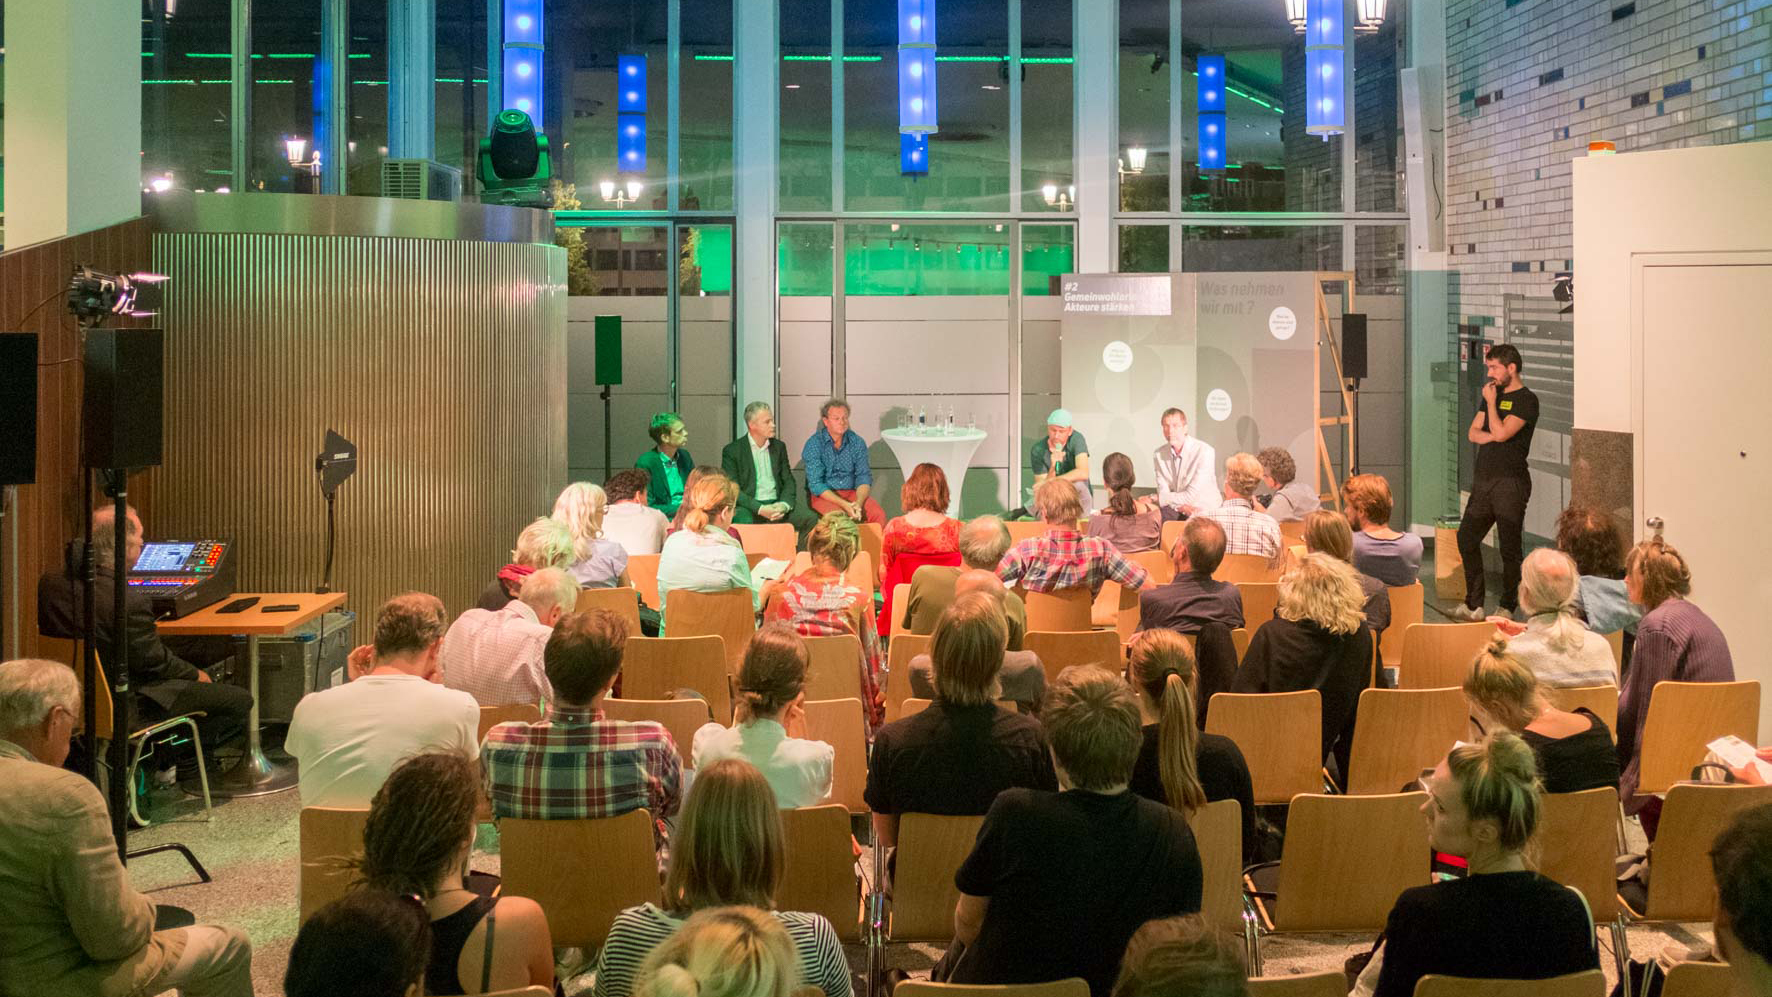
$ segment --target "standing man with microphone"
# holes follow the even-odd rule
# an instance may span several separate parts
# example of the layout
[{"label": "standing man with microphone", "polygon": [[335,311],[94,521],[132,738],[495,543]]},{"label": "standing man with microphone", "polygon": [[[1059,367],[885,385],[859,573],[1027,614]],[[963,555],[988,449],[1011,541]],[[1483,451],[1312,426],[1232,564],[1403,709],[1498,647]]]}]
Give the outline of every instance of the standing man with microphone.
[{"label": "standing man with microphone", "polygon": [[1463,563],[1467,592],[1465,604],[1451,610],[1451,616],[1470,621],[1484,620],[1485,581],[1481,545],[1491,526],[1496,526],[1502,566],[1502,589],[1497,598],[1504,616],[1516,612],[1521,571],[1523,522],[1531,491],[1528,456],[1539,413],[1539,399],[1520,379],[1522,357],[1512,344],[1497,344],[1486,350],[1485,367],[1489,379],[1482,389],[1480,406],[1467,431],[1467,439],[1478,446],[1471,492],[1458,532],[1458,546]]}]

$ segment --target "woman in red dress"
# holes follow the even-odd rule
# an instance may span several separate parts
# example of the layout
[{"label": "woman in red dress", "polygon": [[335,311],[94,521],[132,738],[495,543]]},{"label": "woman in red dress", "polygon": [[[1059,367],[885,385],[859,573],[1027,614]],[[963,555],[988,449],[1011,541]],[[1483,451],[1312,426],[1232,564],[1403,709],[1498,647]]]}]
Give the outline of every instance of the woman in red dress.
[{"label": "woman in red dress", "polygon": [[[901,489],[901,503],[904,513],[886,523],[882,540],[881,580],[885,600],[878,624],[879,632],[889,633],[894,608],[892,598],[894,584],[909,583],[917,567],[923,564],[941,564],[955,566],[960,565],[959,542],[960,522],[946,514],[950,499],[950,490],[943,471],[933,463],[921,463],[916,466]],[[901,563],[901,555],[913,555]]]}]

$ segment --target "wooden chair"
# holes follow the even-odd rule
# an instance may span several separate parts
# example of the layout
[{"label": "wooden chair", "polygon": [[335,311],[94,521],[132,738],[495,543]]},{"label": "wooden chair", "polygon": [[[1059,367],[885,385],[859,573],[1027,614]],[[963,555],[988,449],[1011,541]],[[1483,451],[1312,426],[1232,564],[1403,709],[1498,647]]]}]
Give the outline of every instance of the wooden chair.
[{"label": "wooden chair", "polygon": [[880,586],[880,571],[883,564],[883,525],[864,521],[860,526],[861,550],[869,557],[869,579],[868,592],[877,591]]},{"label": "wooden chair", "polygon": [[1307,974],[1266,977],[1250,977],[1247,981],[1247,990],[1249,997],[1347,997],[1348,990],[1345,972],[1336,970]]},{"label": "wooden chair", "polygon": [[1256,805],[1288,805],[1296,795],[1319,793],[1323,787],[1322,771],[1321,696],[1316,689],[1284,693],[1256,694],[1219,693],[1210,697],[1206,732],[1231,738],[1243,753],[1251,775]]},{"label": "wooden chair", "polygon": [[1726,963],[1685,961],[1674,964],[1668,971],[1662,987],[1661,997],[1729,997],[1733,992],[1733,977]]},{"label": "wooden chair", "polygon": [[[1475,656],[1497,631],[1493,624],[1481,622],[1449,624],[1414,624],[1404,629],[1402,657],[1399,669],[1399,687],[1406,689],[1461,687],[1470,670]],[[1398,627],[1393,620],[1391,629]]]},{"label": "wooden chair", "polygon": [[1622,667],[1623,657],[1623,630],[1609,632],[1603,635],[1612,651],[1616,665]]},{"label": "wooden chair", "polygon": [[1415,997],[1603,997],[1607,992],[1603,973],[1599,968],[1547,979],[1532,980],[1471,979],[1429,974],[1419,979],[1414,991]]},{"label": "wooden chair", "polygon": [[1689,778],[1692,768],[1700,763],[1708,752],[1707,743],[1724,735],[1737,735],[1751,744],[1758,744],[1760,688],[1757,680],[1716,683],[1658,682],[1652,691],[1641,740],[1638,791],[1647,794],[1665,793],[1673,784]]},{"label": "wooden chair", "polygon": [[596,609],[608,610],[627,621],[629,637],[641,636],[639,605],[636,587],[619,587],[615,588],[581,588],[574,610],[581,613]]},{"label": "wooden chair", "polygon": [[369,809],[305,807],[300,810],[298,837],[299,864],[298,885],[299,922],[303,923],[326,904],[344,897],[357,874],[345,864],[350,860],[361,857]]},{"label": "wooden chair", "polygon": [[1005,521],[1005,525],[1009,533],[1012,546],[1025,540],[1039,537],[1045,535],[1051,527],[1039,519],[1027,520]]},{"label": "wooden chair", "polygon": [[999,985],[976,985],[937,983],[921,980],[905,980],[892,991],[894,997],[1090,997],[1088,983],[1081,978],[1073,977],[1062,980],[1044,983]]},{"label": "wooden chair", "polygon": [[628,571],[631,583],[648,607],[657,610],[659,606],[658,572],[660,555],[648,555],[630,554],[628,560]]},{"label": "wooden chair", "polygon": [[556,946],[598,949],[602,944],[616,915],[625,908],[648,902],[662,902],[651,813],[643,809],[610,818],[541,820],[506,818],[501,821],[502,895],[527,897],[537,902],[545,913]]},{"label": "wooden chair", "polygon": [[1150,578],[1150,584],[1166,584],[1174,580],[1175,568],[1172,557],[1166,552],[1160,549],[1141,551],[1123,555],[1127,560],[1135,562],[1145,569]]},{"label": "wooden chair", "polygon": [[621,681],[623,696],[634,699],[661,700],[674,697],[679,690],[690,689],[700,694],[717,722],[728,723],[733,715],[731,690],[724,640],[716,635],[695,637],[629,638],[624,651]]},{"label": "wooden chair", "polygon": [[1667,792],[1654,845],[1651,874],[1644,906],[1640,911],[1630,905],[1628,898],[1620,897],[1627,919],[1642,922],[1708,922],[1715,918],[1715,884],[1708,852],[1718,832],[1741,810],[1772,801],[1772,786],[1757,786],[1685,783],[1672,786]]},{"label": "wooden chair", "polygon": [[832,746],[835,752],[831,803],[844,806],[852,813],[866,813],[868,809],[863,797],[866,779],[867,759],[867,731],[862,705],[860,699],[808,700],[804,704],[808,740],[822,741]]},{"label": "wooden chair", "polygon": [[1245,656],[1252,639],[1252,631],[1246,627],[1231,629],[1231,636],[1233,645],[1239,664]]},{"label": "wooden chair", "polygon": [[667,611],[662,637],[675,638],[713,635],[722,638],[728,673],[736,676],[746,647],[756,628],[756,615],[753,605],[753,592],[747,588],[736,588],[712,593],[674,590],[666,594]]},{"label": "wooden chair", "polygon": [[609,719],[628,721],[654,721],[664,726],[673,739],[679,759],[686,768],[692,765],[691,751],[695,732],[712,720],[708,702],[696,699],[648,699],[606,698],[603,703],[604,712]]},{"label": "wooden chair", "polygon": [[537,985],[533,985],[516,989],[504,990],[484,993],[481,997],[552,997],[554,991],[548,987]]},{"label": "wooden chair", "polygon": [[1208,922],[1229,933],[1235,934],[1242,929],[1243,916],[1242,889],[1243,849],[1240,805],[1234,798],[1209,803],[1194,814],[1189,823],[1200,855],[1203,872],[1202,913]]},{"label": "wooden chair", "polygon": [[983,816],[942,816],[908,812],[900,816],[888,938],[895,942],[948,942],[953,936],[953,916],[959,898],[953,876],[973,848]]},{"label": "wooden chair", "polygon": [[1405,586],[1386,586],[1391,608],[1390,622],[1381,636],[1380,651],[1383,667],[1400,667],[1404,654],[1404,634],[1408,627],[1423,623],[1424,601],[1424,587],[1417,581]]},{"label": "wooden chair", "polygon": [[483,742],[489,730],[500,723],[509,722],[536,723],[543,717],[538,705],[534,703],[517,703],[494,706],[480,706],[476,742]]},{"label": "wooden chair", "polygon": [[[125,770],[121,777],[127,787],[128,807],[131,816],[139,826],[148,826],[151,822],[140,813],[137,794],[134,790],[136,775],[144,757],[150,753],[149,742],[159,736],[182,728],[188,732],[195,756],[204,804],[204,821],[213,821],[213,809],[205,758],[197,719],[207,715],[201,711],[191,711],[143,723],[140,716],[133,717],[139,724],[127,737],[128,756]],[[94,707],[94,735],[99,742],[110,742],[115,736],[115,711],[111,684],[105,674],[102,655],[96,659],[95,688],[89,692]],[[101,761],[109,757],[108,750],[101,750],[98,757]],[[187,850],[182,852],[196,866],[195,860]],[[210,878],[205,874],[201,877],[206,883]]]},{"label": "wooden chair", "polygon": [[767,557],[791,562],[795,557],[797,545],[797,535],[794,525],[786,522],[769,523],[733,524],[746,554],[761,554]]},{"label": "wooden chair", "polygon": [[1282,569],[1267,557],[1249,554],[1225,554],[1219,566],[1212,576],[1216,580],[1235,583],[1242,582],[1276,582]]},{"label": "wooden chair", "polygon": [[1279,521],[1278,523],[1283,540],[1288,546],[1304,542],[1304,520]]},{"label": "wooden chair", "polygon": [[783,876],[774,901],[778,910],[814,912],[825,916],[835,928],[840,942],[854,944],[862,942],[860,896],[848,809],[840,805],[830,804],[781,811],[785,853],[794,857],[784,864]]},{"label": "wooden chair", "polygon": [[1110,671],[1122,670],[1121,643],[1116,631],[1053,632],[1031,629],[1024,637],[1023,650],[1033,652],[1040,660],[1050,685],[1065,668],[1077,665],[1095,664]]},{"label": "wooden chair", "polygon": [[1093,596],[1086,586],[1041,593],[1017,590],[1023,597],[1026,607],[1026,623],[1028,631],[1087,631],[1092,629],[1092,612]]},{"label": "wooden chair", "polygon": [[810,664],[804,689],[807,700],[855,699],[859,701],[863,698],[862,667],[862,646],[859,638],[852,634],[804,638],[810,652]]},{"label": "wooden chair", "polygon": [[885,693],[885,721],[890,722],[902,717],[900,705],[914,694],[910,674],[910,661],[916,656],[929,653],[933,636],[904,633],[894,637],[888,645],[888,672]]},{"label": "wooden chair", "polygon": [[1586,708],[1604,722],[1616,741],[1617,735],[1617,717],[1619,690],[1615,685],[1548,688],[1544,690],[1557,708],[1572,712],[1579,708]]},{"label": "wooden chair", "polygon": [[911,587],[909,583],[900,583],[893,586],[891,594],[892,616],[889,622],[888,635],[891,639],[910,632],[904,622]]},{"label": "wooden chair", "polygon": [[1542,795],[1540,817],[1536,839],[1538,871],[1548,878],[1579,891],[1586,899],[1597,929],[1611,931],[1616,971],[1621,979],[1627,978],[1629,954],[1622,909],[1618,900],[1614,849],[1599,844],[1612,839],[1619,806],[1617,789],[1611,786],[1578,792]]},{"label": "wooden chair", "polygon": [[1163,522],[1159,541],[1160,549],[1165,555],[1172,557],[1173,550],[1183,535],[1185,528],[1185,521],[1177,520]]},{"label": "wooden chair", "polygon": [[1395,793],[1418,778],[1424,769],[1432,769],[1469,731],[1469,709],[1461,689],[1387,689],[1367,688],[1360,693],[1346,789],[1349,795],[1371,795]]},{"label": "wooden chair", "polygon": [[1237,586],[1242,600],[1245,628],[1251,635],[1263,625],[1274,617],[1278,604],[1278,582],[1238,582]]}]

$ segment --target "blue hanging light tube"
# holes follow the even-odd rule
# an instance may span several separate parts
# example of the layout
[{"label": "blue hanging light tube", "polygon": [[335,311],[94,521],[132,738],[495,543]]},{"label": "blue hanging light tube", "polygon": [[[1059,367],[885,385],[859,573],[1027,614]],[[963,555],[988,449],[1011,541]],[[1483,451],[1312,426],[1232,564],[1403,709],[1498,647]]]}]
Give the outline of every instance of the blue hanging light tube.
[{"label": "blue hanging light tube", "polygon": [[543,22],[544,0],[503,0],[503,36],[500,90],[503,108],[524,111],[539,127],[543,119],[542,92],[544,41]]},{"label": "blue hanging light tube", "polygon": [[1224,170],[1228,161],[1227,111],[1225,77],[1225,57],[1220,54],[1202,54],[1196,58],[1198,149],[1198,169],[1203,170]]},{"label": "blue hanging light tube", "polygon": [[1343,134],[1346,126],[1343,76],[1345,65],[1345,25],[1341,0],[1307,0],[1305,41],[1306,73],[1307,133],[1321,136],[1326,142],[1329,136]]},{"label": "blue hanging light tube", "polygon": [[928,173],[928,135],[937,132],[935,0],[898,0],[899,63],[898,71],[901,174],[919,175]]}]

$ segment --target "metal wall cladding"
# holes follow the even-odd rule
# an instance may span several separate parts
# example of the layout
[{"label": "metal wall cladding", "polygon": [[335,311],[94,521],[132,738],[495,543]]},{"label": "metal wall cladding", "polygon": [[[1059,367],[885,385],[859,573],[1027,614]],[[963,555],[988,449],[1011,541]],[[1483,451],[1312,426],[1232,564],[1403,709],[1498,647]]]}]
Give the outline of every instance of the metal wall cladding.
[{"label": "metal wall cladding", "polygon": [[321,581],[327,513],[314,468],[326,429],[335,429],[359,447],[357,472],[336,492],[337,545],[331,583],[368,624],[357,637],[366,641],[377,608],[391,595],[415,589],[439,595],[453,614],[469,608],[505,562],[522,526],[548,511],[566,476],[566,285],[564,252],[550,245],[418,239],[161,232],[152,239],[154,267],[171,278],[163,318],[166,334],[165,464],[150,474],[156,500],[149,537],[233,536],[238,543],[241,591],[310,591]]}]

